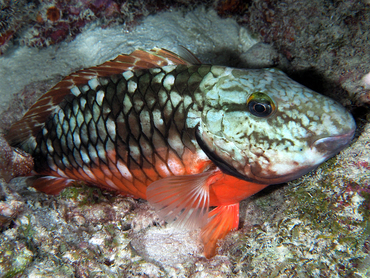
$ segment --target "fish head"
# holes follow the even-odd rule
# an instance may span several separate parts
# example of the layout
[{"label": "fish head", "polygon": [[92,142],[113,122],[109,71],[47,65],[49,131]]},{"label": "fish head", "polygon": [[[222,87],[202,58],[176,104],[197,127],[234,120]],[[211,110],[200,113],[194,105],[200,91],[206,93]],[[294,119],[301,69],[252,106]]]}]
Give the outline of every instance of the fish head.
[{"label": "fish head", "polygon": [[200,88],[204,95],[204,105],[200,124],[198,128],[197,139],[201,147],[215,164],[226,173],[250,181],[263,184],[274,184],[286,182],[297,178],[305,174],[336,154],[351,142],[356,126],[352,115],[346,111],[344,107],[334,100],[315,92],[292,80],[278,69],[246,70],[216,67],[211,69],[210,73],[201,84]]}]

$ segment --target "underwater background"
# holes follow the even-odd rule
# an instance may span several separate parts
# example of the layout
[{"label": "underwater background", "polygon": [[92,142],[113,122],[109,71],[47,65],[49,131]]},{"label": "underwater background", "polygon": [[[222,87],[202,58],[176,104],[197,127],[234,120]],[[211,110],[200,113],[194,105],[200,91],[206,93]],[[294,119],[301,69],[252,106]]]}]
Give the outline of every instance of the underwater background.
[{"label": "underwater background", "polygon": [[58,196],[49,196],[27,187],[26,178],[16,178],[7,183],[0,179],[0,277],[135,277],[370,277],[370,225],[369,221],[370,189],[370,1],[295,1],[243,0],[173,1],[124,1],[96,0],[48,1],[0,1],[0,167],[4,167],[8,151],[2,138],[12,123],[19,119],[40,96],[65,76],[76,70],[102,63],[123,53],[129,53],[138,48],[147,49],[161,47],[176,52],[178,44],[188,48],[204,63],[250,68],[278,67],[298,82],[338,101],[354,115],[358,128],[352,144],[338,155],[303,177],[287,184],[272,186],[241,203],[241,225],[238,231],[230,233],[220,246],[217,256],[209,260],[205,259],[197,239],[198,234],[173,228],[160,221],[154,210],[144,201],[115,196],[108,192],[82,185],[66,189]]}]

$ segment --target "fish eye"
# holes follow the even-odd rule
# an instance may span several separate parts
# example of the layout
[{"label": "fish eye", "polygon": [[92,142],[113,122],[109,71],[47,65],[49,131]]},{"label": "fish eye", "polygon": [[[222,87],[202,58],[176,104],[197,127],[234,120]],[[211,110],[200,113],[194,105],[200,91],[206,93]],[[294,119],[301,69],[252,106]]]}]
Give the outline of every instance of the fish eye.
[{"label": "fish eye", "polygon": [[250,113],[258,117],[266,117],[270,115],[274,112],[275,108],[274,102],[272,100],[269,96],[264,93],[260,92],[255,92],[248,98],[247,103]]}]

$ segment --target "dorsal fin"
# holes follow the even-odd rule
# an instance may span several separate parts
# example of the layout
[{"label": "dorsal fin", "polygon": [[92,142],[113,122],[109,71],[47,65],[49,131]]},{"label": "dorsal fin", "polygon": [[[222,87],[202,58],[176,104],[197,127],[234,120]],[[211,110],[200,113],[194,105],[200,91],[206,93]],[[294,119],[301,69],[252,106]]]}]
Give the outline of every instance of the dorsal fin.
[{"label": "dorsal fin", "polygon": [[179,45],[177,49],[178,52],[181,57],[192,64],[196,65],[200,65],[201,63],[201,61],[189,50],[185,47],[181,45]]},{"label": "dorsal fin", "polygon": [[105,77],[116,74],[120,74],[126,71],[131,71],[141,69],[146,69],[180,64],[191,65],[191,63],[178,55],[165,49],[155,48],[149,51],[137,50],[128,55],[118,55],[115,59],[106,62],[98,66],[83,69],[71,74],[58,83],[40,98],[28,111],[21,120],[12,125],[8,133],[5,137],[9,144],[13,146],[26,143],[30,144],[35,143],[35,138],[38,132],[40,131],[48,117],[53,113],[58,111],[59,105],[64,99],[68,95],[72,93],[71,89],[75,87],[87,84],[89,80],[101,77]]}]

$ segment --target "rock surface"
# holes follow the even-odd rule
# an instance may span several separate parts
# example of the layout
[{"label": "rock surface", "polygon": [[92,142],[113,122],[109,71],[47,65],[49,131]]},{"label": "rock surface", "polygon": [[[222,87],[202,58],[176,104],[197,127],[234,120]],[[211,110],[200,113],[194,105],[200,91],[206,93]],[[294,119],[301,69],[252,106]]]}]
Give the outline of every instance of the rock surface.
[{"label": "rock surface", "polygon": [[[160,221],[157,215],[144,201],[114,196],[110,193],[80,185],[66,189],[58,196],[49,196],[27,187],[25,178],[16,178],[7,183],[0,179],[0,277],[155,277],[368,277],[370,273],[370,226],[369,219],[370,197],[370,115],[368,106],[369,87],[363,84],[363,77],[370,72],[368,35],[370,11],[369,3],[365,1],[312,1],[285,1],[285,5],[276,6],[275,2],[254,0],[246,6],[244,1],[215,1],[216,11],[200,9],[186,13],[175,11],[155,14],[129,27],[118,25],[103,28],[100,22],[93,21],[73,40],[38,49],[23,45],[11,44],[0,58],[0,133],[5,132],[12,122],[16,121],[39,96],[64,76],[80,68],[99,64],[121,53],[128,53],[139,47],[147,50],[157,45],[176,52],[176,45],[181,44],[196,54],[203,62],[230,66],[252,64],[256,66],[278,66],[288,71],[293,77],[314,89],[334,97],[354,113],[358,127],[354,141],[350,146],[309,174],[288,184],[269,187],[255,196],[241,203],[241,229],[232,233],[220,245],[218,255],[210,260],[203,258],[197,232],[180,231]],[[220,19],[215,12],[222,16],[234,18]],[[259,42],[262,47],[249,48]],[[3,146],[0,153],[10,150]]]}]

